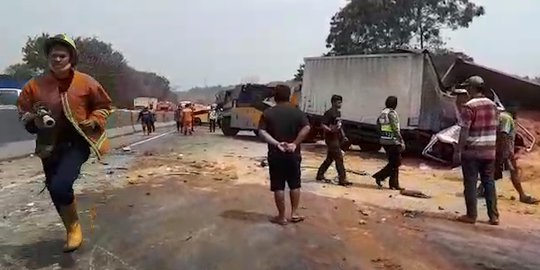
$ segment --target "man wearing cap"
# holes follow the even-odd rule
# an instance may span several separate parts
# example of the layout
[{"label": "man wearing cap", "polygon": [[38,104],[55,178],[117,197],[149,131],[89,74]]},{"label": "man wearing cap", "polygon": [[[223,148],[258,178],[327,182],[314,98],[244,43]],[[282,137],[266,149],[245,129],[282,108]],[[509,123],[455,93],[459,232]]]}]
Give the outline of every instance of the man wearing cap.
[{"label": "man wearing cap", "polygon": [[493,178],[493,174],[496,154],[496,142],[498,123],[498,110],[496,104],[491,100],[483,95],[484,82],[482,78],[478,76],[474,76],[469,78],[466,82],[467,89],[471,99],[463,105],[461,111],[461,120],[459,124],[461,128],[459,141],[455,157],[456,161],[461,161],[464,185],[464,192],[467,214],[458,218],[459,221],[472,224],[476,223],[477,215],[477,199],[476,184],[479,176],[485,191],[485,198],[490,224],[495,225],[499,225],[499,214],[497,208],[497,197],[495,183]]},{"label": "man wearing cap", "polygon": [[[18,101],[18,107],[24,127],[31,133],[37,134],[36,147],[36,154],[41,158],[46,180],[45,183],[54,205],[60,216],[66,229],[67,237],[63,252],[70,252],[79,248],[83,240],[81,226],[79,221],[73,189],[74,181],[78,178],[81,167],[87,160],[92,151],[99,159],[108,151],[109,143],[105,133],[107,119],[111,112],[111,100],[101,85],[93,78],[88,75],[74,70],[77,63],[77,51],[74,41],[65,35],[61,34],[47,39],[44,48],[48,61],[48,69],[44,74],[29,81],[24,87]],[[43,127],[40,115],[36,113],[35,107],[45,107],[56,121],[55,126],[48,128]],[[49,147],[44,148],[42,144],[44,134],[52,134]]]}]

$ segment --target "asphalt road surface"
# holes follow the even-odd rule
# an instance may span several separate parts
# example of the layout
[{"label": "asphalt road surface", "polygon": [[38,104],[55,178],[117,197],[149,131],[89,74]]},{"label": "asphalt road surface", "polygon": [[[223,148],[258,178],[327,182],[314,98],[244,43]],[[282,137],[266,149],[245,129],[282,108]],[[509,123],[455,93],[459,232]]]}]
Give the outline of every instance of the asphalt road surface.
[{"label": "asphalt road surface", "polygon": [[[61,254],[64,231],[46,193],[38,195],[42,179],[37,160],[28,158],[0,164],[0,207],[3,217],[0,223],[0,269],[292,269],[431,269],[540,269],[540,231],[538,226],[524,226],[538,220],[536,216],[515,219],[515,223],[498,227],[481,224],[474,226],[455,223],[449,216],[463,199],[455,196],[446,205],[436,197],[436,202],[403,197],[393,191],[376,189],[368,176],[350,176],[355,186],[349,189],[313,181],[313,170],[306,168],[303,175],[304,189],[300,212],[307,217],[305,222],[281,227],[268,221],[275,211],[267,180],[267,169],[260,166],[266,152],[265,145],[247,133],[231,138],[210,134],[201,127],[193,137],[184,137],[166,129],[149,138],[138,134],[115,139],[112,145],[119,147],[131,145],[110,154],[103,164],[90,159],[76,187],[85,240],[83,248],[71,254]],[[321,161],[324,154],[318,146],[305,146],[304,163],[308,167]],[[439,213],[426,212],[434,203],[448,209]],[[382,160],[362,159],[364,168],[369,168],[369,162],[381,167]],[[420,185],[431,185],[431,180],[422,180]],[[503,222],[515,216],[507,213]],[[450,187],[458,187],[459,183],[452,182]]]}]

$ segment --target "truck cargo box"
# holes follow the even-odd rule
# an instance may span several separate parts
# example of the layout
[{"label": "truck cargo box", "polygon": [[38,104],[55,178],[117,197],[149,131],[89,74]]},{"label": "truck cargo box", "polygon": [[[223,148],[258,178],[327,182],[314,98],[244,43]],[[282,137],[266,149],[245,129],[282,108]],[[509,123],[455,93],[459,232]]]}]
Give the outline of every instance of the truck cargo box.
[{"label": "truck cargo box", "polygon": [[452,99],[446,98],[441,90],[439,78],[431,60],[429,53],[425,51],[388,54],[306,58],[301,101],[299,106],[309,115],[322,115],[331,107],[330,98],[334,93],[343,96],[342,118],[345,121],[370,125],[375,125],[387,97],[393,95],[398,97],[398,106],[397,111],[401,119],[401,125],[404,130],[413,129],[436,132],[453,124],[456,116]]}]

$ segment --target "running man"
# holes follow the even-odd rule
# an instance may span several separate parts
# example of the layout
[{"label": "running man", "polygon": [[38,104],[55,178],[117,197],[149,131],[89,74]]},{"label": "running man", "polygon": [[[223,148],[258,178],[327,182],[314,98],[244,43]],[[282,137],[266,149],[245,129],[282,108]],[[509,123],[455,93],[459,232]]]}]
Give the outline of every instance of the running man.
[{"label": "running man", "polygon": [[[36,145],[36,155],[41,159],[45,177],[45,184],[50,194],[53,203],[62,220],[66,230],[66,242],[63,248],[64,252],[70,252],[79,248],[83,241],[82,229],[79,220],[73,186],[79,176],[81,167],[88,159],[92,151],[100,159],[109,149],[109,142],[105,132],[107,119],[112,111],[111,100],[108,94],[94,78],[75,69],[78,59],[76,46],[73,40],[65,35],[61,34],[47,39],[43,48],[47,56],[48,68],[44,74],[29,81],[24,87],[18,101],[18,109],[21,115],[21,119],[27,131],[33,134],[37,134]],[[53,127],[44,127],[42,121],[34,109],[36,105],[45,105],[56,122]],[[52,145],[50,140],[48,134],[52,134]],[[43,136],[48,137],[44,142]]]}]

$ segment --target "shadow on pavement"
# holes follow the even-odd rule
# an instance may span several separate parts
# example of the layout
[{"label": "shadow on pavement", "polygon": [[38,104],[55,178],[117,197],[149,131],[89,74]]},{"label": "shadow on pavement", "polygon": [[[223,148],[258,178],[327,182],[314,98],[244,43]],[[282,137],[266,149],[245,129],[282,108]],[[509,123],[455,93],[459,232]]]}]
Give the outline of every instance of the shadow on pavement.
[{"label": "shadow on pavement", "polygon": [[52,239],[48,240],[43,240],[36,242],[18,246],[10,245],[0,245],[0,253],[5,254],[1,261],[0,266],[3,269],[20,269],[24,268],[29,269],[42,269],[57,264],[62,268],[71,268],[76,264],[72,254],[67,253],[62,253],[62,248],[64,244],[64,240],[60,239]]},{"label": "shadow on pavement", "polygon": [[220,214],[221,217],[229,219],[232,219],[254,223],[268,223],[271,217],[271,216],[264,214],[253,212],[238,210],[227,210]]},{"label": "shadow on pavement", "polygon": [[263,140],[261,138],[253,135],[244,135],[240,134],[233,137],[234,140],[248,141],[251,142],[261,142],[262,144]]}]

